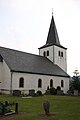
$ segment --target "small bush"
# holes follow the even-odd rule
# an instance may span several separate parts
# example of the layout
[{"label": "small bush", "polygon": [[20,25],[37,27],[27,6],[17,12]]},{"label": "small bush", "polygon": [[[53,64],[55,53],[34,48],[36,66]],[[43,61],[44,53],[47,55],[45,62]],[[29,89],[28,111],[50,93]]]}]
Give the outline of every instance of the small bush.
[{"label": "small bush", "polygon": [[20,96],[23,97],[29,96],[27,94],[27,93],[22,92]]},{"label": "small bush", "polygon": [[46,90],[45,95],[51,95],[50,90]]},{"label": "small bush", "polygon": [[[0,115],[5,115],[3,114],[11,112],[11,110],[9,106],[9,105],[4,104],[7,102],[3,103],[5,102],[0,102]],[[4,106],[4,107],[3,108],[3,106]]]},{"label": "small bush", "polygon": [[37,91],[36,95],[37,93],[37,96],[41,96],[42,94],[42,92],[41,91]]},{"label": "small bush", "polygon": [[57,86],[57,90],[61,90],[61,87],[59,86]]},{"label": "small bush", "polygon": [[53,87],[51,87],[50,90],[51,95],[56,95],[57,94],[57,90]]}]

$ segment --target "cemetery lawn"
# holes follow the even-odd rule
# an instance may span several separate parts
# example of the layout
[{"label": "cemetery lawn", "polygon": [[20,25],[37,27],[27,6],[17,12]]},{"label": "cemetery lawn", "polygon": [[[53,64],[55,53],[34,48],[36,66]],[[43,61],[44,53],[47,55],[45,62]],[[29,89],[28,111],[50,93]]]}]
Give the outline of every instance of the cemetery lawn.
[{"label": "cemetery lawn", "polygon": [[[0,117],[0,120],[80,120],[80,97],[63,96],[44,96],[38,97],[28,98],[12,97],[8,95],[0,95],[0,101],[4,101],[6,100],[12,102],[18,102],[19,104],[19,111],[18,115],[16,114],[4,117]],[[45,116],[43,108],[43,103],[46,99],[47,100],[50,102],[50,116]]]}]

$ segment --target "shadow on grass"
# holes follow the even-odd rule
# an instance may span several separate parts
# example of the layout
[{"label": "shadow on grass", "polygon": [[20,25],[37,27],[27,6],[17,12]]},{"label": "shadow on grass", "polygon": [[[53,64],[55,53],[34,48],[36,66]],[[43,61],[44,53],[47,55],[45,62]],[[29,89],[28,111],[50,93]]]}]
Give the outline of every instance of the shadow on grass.
[{"label": "shadow on grass", "polygon": [[[0,120],[13,120],[13,119],[18,117],[22,117],[26,115],[28,115],[28,113],[26,112],[20,112],[17,114],[10,115],[8,116],[4,116],[0,117]],[[46,113],[41,113],[36,116],[40,118],[45,118],[46,119],[47,118],[54,117],[58,116],[58,113],[57,113],[53,112],[55,113],[51,113],[48,115],[44,114]]]},{"label": "shadow on grass", "polygon": [[1,115],[0,120],[7,120],[12,119],[19,116],[23,116],[27,114],[26,112],[19,112],[18,114],[14,114],[6,116],[2,116]]},{"label": "shadow on grass", "polygon": [[48,117],[57,116],[59,114],[55,112],[54,113],[50,113],[49,115],[44,114],[46,113],[39,114],[40,117]]}]

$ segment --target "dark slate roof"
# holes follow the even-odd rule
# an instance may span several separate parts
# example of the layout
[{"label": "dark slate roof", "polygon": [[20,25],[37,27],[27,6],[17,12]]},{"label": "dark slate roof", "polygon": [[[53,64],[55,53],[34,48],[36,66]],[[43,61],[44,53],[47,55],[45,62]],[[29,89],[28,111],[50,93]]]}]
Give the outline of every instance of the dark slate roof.
[{"label": "dark slate roof", "polygon": [[55,44],[60,45],[60,43],[58,35],[56,28],[56,27],[53,16],[52,17],[51,22],[48,35],[47,39],[46,44]]},{"label": "dark slate roof", "polygon": [[60,43],[59,39],[58,34],[55,23],[53,16],[52,14],[52,17],[51,22],[48,34],[47,40],[45,45],[39,48],[39,49],[47,47],[53,45],[55,45],[65,49],[68,49],[64,47],[60,44]]},{"label": "dark slate roof", "polygon": [[31,54],[24,52],[19,51],[7,48],[1,47],[0,48],[0,54],[4,60],[7,64],[11,71],[18,72],[27,73],[38,74],[51,75],[56,76],[60,76],[69,77],[69,75],[65,72],[58,66],[54,64],[49,60],[45,57],[37,55]]}]

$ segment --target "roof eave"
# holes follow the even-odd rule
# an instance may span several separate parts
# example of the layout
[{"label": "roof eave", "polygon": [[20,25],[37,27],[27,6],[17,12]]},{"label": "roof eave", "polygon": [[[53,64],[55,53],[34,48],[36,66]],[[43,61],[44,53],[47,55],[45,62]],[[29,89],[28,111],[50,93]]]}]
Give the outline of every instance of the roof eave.
[{"label": "roof eave", "polygon": [[67,75],[68,76],[62,75],[50,74],[45,73],[41,73],[33,72],[21,71],[15,70],[11,70],[11,72],[24,73],[32,74],[45,75],[52,76],[65,77],[69,78],[71,76]]},{"label": "roof eave", "polygon": [[40,49],[48,47],[54,45],[65,49],[66,50],[68,49],[62,46],[63,45],[52,44],[48,44],[50,45],[45,44],[45,45],[37,49]]}]

